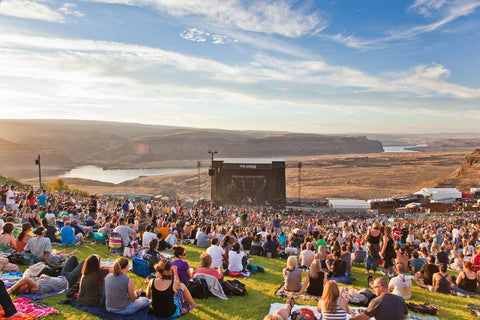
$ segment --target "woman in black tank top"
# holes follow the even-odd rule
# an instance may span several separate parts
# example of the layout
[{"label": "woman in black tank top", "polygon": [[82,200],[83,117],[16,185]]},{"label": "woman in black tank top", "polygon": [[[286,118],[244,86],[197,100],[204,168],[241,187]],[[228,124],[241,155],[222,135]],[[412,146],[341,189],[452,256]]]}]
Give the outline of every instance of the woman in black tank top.
[{"label": "woman in black tank top", "polygon": [[146,291],[147,297],[151,298],[152,301],[149,312],[158,317],[177,317],[188,312],[199,305],[195,303],[189,291],[183,283],[180,283],[176,267],[171,265],[170,261],[166,260],[163,260],[154,266],[157,274],[157,278],[150,281]]}]

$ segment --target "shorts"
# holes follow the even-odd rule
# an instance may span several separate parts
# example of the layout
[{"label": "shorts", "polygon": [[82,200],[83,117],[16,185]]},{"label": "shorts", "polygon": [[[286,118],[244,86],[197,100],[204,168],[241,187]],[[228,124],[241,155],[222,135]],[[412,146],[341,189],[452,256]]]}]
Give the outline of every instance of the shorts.
[{"label": "shorts", "polygon": [[189,303],[185,301],[183,293],[183,292],[180,288],[175,294],[174,298],[174,302],[176,306],[176,310],[174,314],[170,317],[177,317],[181,315],[182,315],[182,309],[186,309],[188,313],[189,310],[190,312],[191,307]]}]

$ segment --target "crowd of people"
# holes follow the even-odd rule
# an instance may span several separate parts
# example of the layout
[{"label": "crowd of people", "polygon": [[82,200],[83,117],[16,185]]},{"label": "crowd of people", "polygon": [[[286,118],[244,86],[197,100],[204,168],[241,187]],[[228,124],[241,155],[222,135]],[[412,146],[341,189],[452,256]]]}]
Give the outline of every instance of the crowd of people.
[{"label": "crowd of people", "polygon": [[[80,280],[79,303],[89,305],[105,303],[107,310],[123,314],[132,313],[149,305],[153,314],[160,316],[169,316],[182,314],[197,306],[185,285],[192,276],[192,270],[185,259],[187,252],[181,243],[190,243],[205,249],[196,273],[211,275],[222,281],[226,272],[242,272],[246,270],[249,254],[275,258],[279,256],[287,258],[287,265],[283,272],[286,290],[295,292],[295,297],[304,293],[322,297],[317,307],[325,319],[340,319],[349,312],[348,305],[337,294],[339,280],[352,274],[352,263],[364,263],[366,273],[372,276],[371,286],[377,296],[364,313],[354,319],[395,319],[382,315],[386,312],[385,304],[397,305],[398,319],[403,319],[407,313],[404,301],[411,298],[412,281],[408,274],[414,276],[432,291],[444,293],[457,292],[463,295],[475,295],[480,283],[480,250],[475,250],[478,244],[479,218],[475,215],[464,214],[430,220],[420,219],[388,219],[384,217],[358,216],[310,216],[290,214],[264,207],[217,207],[209,213],[209,206],[187,207],[176,202],[148,201],[53,193],[3,185],[1,189],[0,250],[4,252],[24,252],[49,265],[64,265],[60,277],[35,279],[24,278],[8,292],[43,292],[54,286],[68,286]],[[83,243],[92,232],[108,235],[113,231],[121,236],[123,246],[143,249],[141,256],[158,276],[149,282],[146,291],[134,289],[133,281],[127,276],[128,259],[119,258],[113,268],[102,268],[99,256],[92,255],[82,262],[76,261],[75,251],[53,253],[51,246],[54,242],[72,245]],[[175,259],[170,263],[159,251],[172,250]],[[461,272],[455,280],[445,271],[450,268]]]}]

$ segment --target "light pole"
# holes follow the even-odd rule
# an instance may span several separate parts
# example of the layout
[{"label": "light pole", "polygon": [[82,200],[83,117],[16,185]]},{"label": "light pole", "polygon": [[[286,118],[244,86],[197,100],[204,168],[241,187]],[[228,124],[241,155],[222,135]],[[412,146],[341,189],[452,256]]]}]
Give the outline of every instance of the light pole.
[{"label": "light pole", "polygon": [[39,179],[39,189],[40,187],[39,191],[43,190],[42,189],[41,174],[41,167],[40,156],[39,153],[37,159],[35,159],[35,165],[38,165]]},{"label": "light pole", "polygon": [[200,193],[201,179],[200,170],[201,166],[201,162],[199,161],[197,161],[197,199],[200,199]]},{"label": "light pole", "polygon": [[214,154],[219,153],[216,151],[208,150],[208,153],[211,154],[211,167],[209,170],[209,174],[211,178],[210,181],[211,187],[210,194],[211,192],[210,203],[210,214],[212,214],[213,206],[213,187],[214,171],[213,164]]},{"label": "light pole", "polygon": [[299,182],[298,189],[298,197],[299,205],[301,208],[301,170],[303,166],[301,162],[299,162],[298,165],[298,184]]}]

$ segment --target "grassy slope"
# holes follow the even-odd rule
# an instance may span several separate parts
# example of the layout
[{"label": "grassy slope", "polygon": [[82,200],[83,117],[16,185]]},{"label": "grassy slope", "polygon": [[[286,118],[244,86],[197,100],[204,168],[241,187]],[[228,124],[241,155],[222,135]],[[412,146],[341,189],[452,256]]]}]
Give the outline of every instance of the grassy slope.
[{"label": "grassy slope", "polygon": [[[282,270],[286,264],[286,260],[270,259],[255,256],[252,263],[265,267],[266,273],[253,275],[248,279],[240,280],[247,285],[248,295],[241,297],[231,297],[227,302],[214,297],[196,301],[202,305],[181,319],[185,320],[198,319],[220,319],[239,320],[262,319],[268,312],[270,304],[276,302],[284,303],[286,299],[279,299],[274,296],[274,292],[282,282]],[[414,284],[411,302],[423,303],[427,300],[432,304],[441,306],[448,316],[436,315],[442,319],[473,319],[466,308],[466,303],[480,303],[477,299],[459,297],[428,292]],[[46,298],[45,301],[61,312],[58,314],[49,316],[49,319],[68,319],[73,320],[100,319],[68,306],[56,304],[65,299],[65,294],[52,297]],[[107,255],[107,246],[89,244],[80,247],[77,255],[80,261],[93,253],[98,253],[104,258],[112,257]],[[355,278],[354,287],[360,289],[366,287],[366,276],[362,265],[354,265],[352,270]],[[195,246],[187,246],[187,260],[192,268],[196,268],[199,264],[199,256],[204,250]],[[130,273],[128,275],[134,280],[136,288],[145,287],[145,279]],[[315,302],[298,300],[297,303],[315,305]]]}]

